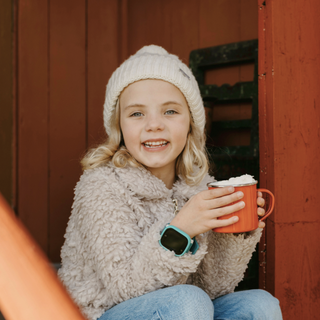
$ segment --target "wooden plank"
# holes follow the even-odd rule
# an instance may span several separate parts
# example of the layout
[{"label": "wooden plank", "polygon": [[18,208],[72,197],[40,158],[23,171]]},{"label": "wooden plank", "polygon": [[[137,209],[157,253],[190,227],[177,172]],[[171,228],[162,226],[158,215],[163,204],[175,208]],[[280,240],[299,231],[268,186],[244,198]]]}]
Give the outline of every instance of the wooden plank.
[{"label": "wooden plank", "polygon": [[[220,1],[200,0],[199,21],[199,44],[200,48],[215,46],[241,41],[241,18],[240,14],[241,10],[240,1],[226,0],[228,1]],[[218,68],[205,72],[205,84],[214,84],[221,85],[227,83],[232,85],[240,81],[240,66],[230,66],[223,68]]]},{"label": "wooden plank", "polygon": [[320,277],[319,273],[320,257],[320,232],[319,234],[320,223],[318,219],[317,221],[309,222],[275,223],[276,245],[276,254],[275,258],[276,262],[276,295],[280,300],[282,311],[285,319],[319,319],[320,295]]},{"label": "wooden plank", "polygon": [[170,52],[172,48],[171,37],[171,15],[165,8],[166,1],[157,0],[153,1],[143,0],[138,1],[128,1],[127,9],[128,15],[127,33],[128,37],[128,55],[131,55],[144,46],[153,44],[161,46]]},{"label": "wooden plank", "polygon": [[118,46],[119,54],[118,63],[119,65],[129,57],[128,49],[129,41],[128,36],[129,32],[128,25],[128,0],[120,0],[118,3],[118,11],[117,9],[118,15],[117,14],[118,24],[118,32],[119,36],[118,41]]},{"label": "wooden plank", "polygon": [[200,1],[196,0],[178,0],[174,1],[166,1],[165,13],[166,11],[170,17],[171,21],[171,28],[170,32],[171,36],[171,47],[172,53],[178,55],[181,60],[187,65],[189,65],[189,56],[191,51],[199,48],[199,24],[200,18],[199,14],[200,8]]},{"label": "wooden plank", "polygon": [[[245,1],[245,9],[242,8],[243,4],[242,1],[212,1],[202,0],[200,5],[199,20],[200,26],[199,30],[200,40],[200,47],[209,47],[251,39],[257,38],[257,20],[256,5],[251,1]],[[254,77],[254,63],[248,63],[244,65],[231,65],[224,67],[215,68],[205,72],[205,84],[215,84],[219,86],[226,84],[234,85],[236,83],[242,81],[253,81]],[[214,106],[212,114],[213,121],[224,117],[227,110],[231,112],[234,120],[237,114],[240,120],[251,116],[251,112],[252,107],[251,103],[245,104],[235,103],[224,110],[224,106]],[[250,132],[242,132],[223,132],[218,136],[212,137],[216,143],[228,145],[237,145],[235,144],[247,145],[250,141]]]},{"label": "wooden plank", "polygon": [[1,152],[0,163],[0,190],[8,202],[12,205],[13,203],[13,132],[13,82],[14,71],[13,58],[13,35],[12,31],[13,19],[13,7],[11,2],[2,0],[0,2],[0,32],[0,68],[1,72],[0,79],[0,126],[1,130],[0,139],[0,148]]},{"label": "wooden plank", "polygon": [[[258,38],[258,13],[256,0],[241,0],[240,5],[240,37],[241,41],[256,39]],[[254,71],[254,64],[253,63],[240,66],[240,81],[253,81]]]},{"label": "wooden plank", "polygon": [[50,239],[49,256],[52,262],[60,262],[60,249],[63,243],[65,230],[70,213],[73,196],[73,190],[81,172],[79,161],[86,147],[86,21],[86,1],[73,0],[69,1],[58,0],[50,2],[50,128],[49,132],[50,150],[50,188],[49,211],[49,223]]},{"label": "wooden plank", "polygon": [[[280,29],[274,35],[274,41],[276,45],[274,51],[274,81],[275,85],[274,96],[276,105],[274,111],[276,121],[273,128],[277,133],[277,138],[275,142],[275,170],[282,174],[276,177],[277,186],[284,197],[281,203],[281,210],[291,207],[292,211],[287,210],[277,218],[276,222],[292,222],[299,221],[303,217],[303,221],[313,221],[319,217],[319,210],[320,200],[316,189],[317,181],[320,176],[319,158],[320,152],[319,126],[320,122],[320,110],[318,106],[320,101],[320,93],[319,89],[320,79],[320,40],[317,32],[314,28],[317,24],[317,16],[320,12],[320,3],[311,1],[306,4],[298,4],[291,6],[291,1],[284,1],[281,5],[277,4],[274,9],[287,11],[285,18],[278,12],[273,14],[274,26]],[[307,215],[301,214],[308,211]],[[281,85],[280,89],[277,84]]]},{"label": "wooden plank", "polygon": [[7,320],[38,320],[42,319],[51,320],[61,319],[70,320],[85,320],[78,308],[73,302],[58,279],[56,274],[43,253],[10,208],[0,194],[0,263],[1,267],[0,278],[0,285],[1,289],[0,298],[0,307],[4,315]]},{"label": "wooden plank", "polygon": [[87,118],[88,126],[88,147],[103,141],[106,137],[102,116],[106,85],[110,77],[118,66],[120,58],[119,46],[117,44],[120,40],[120,34],[118,28],[119,18],[120,12],[117,0],[108,1],[100,0],[95,1],[88,1],[88,26],[87,24],[88,44],[87,52],[88,58],[87,64],[88,76],[87,80],[88,104]]},{"label": "wooden plank", "polygon": [[201,18],[200,21],[199,44],[201,48],[225,44],[240,41],[241,31],[240,33],[241,22],[240,15],[241,9],[241,5],[240,1],[228,0],[222,1],[200,0],[200,10],[199,14]]},{"label": "wooden plank", "polygon": [[17,205],[18,215],[44,251],[47,252],[48,246],[48,131],[48,14],[47,1],[37,0],[19,2],[18,19],[17,66],[17,141],[18,145],[17,160],[18,164]]},{"label": "wooden plank", "polygon": [[[260,172],[259,180],[261,187],[266,186],[267,175],[266,177],[267,169],[267,141],[268,137],[267,133],[266,116],[266,78],[265,74],[266,62],[266,58],[265,54],[266,50],[265,23],[265,15],[266,13],[265,6],[258,4],[257,10],[258,12],[258,51],[258,96],[259,118],[259,150]],[[268,247],[267,248],[266,235],[266,231],[269,227],[270,223],[266,220],[266,227],[262,235],[259,245],[259,288],[266,289],[267,259],[267,249],[271,253],[274,248],[269,241]],[[270,256],[269,261],[270,263]]]},{"label": "wooden plank", "polygon": [[[273,62],[274,64],[273,49],[274,45],[273,38],[273,27],[271,23],[272,15],[272,3],[268,2],[264,9],[265,23],[264,33],[265,37],[265,52],[261,52],[265,59],[265,97],[264,110],[261,110],[259,105],[259,117],[263,117],[261,122],[264,122],[263,132],[260,133],[260,146],[264,149],[259,153],[264,159],[264,165],[262,166],[264,169],[264,174],[260,175],[262,184],[261,186],[266,188],[272,191],[276,197],[276,202],[274,212],[268,217],[266,225],[266,244],[267,242],[266,253],[267,260],[266,263],[266,288],[270,293],[275,294],[275,251],[276,249],[274,220],[278,213],[278,205],[279,197],[275,191],[274,162],[274,145],[275,133],[273,129],[274,121],[274,115],[273,110],[274,106],[273,93]],[[263,60],[263,57],[261,59],[259,54],[259,60]]]},{"label": "wooden plank", "polygon": [[[320,13],[320,5],[319,1],[295,2],[285,1],[266,1],[265,10],[265,53],[266,65],[265,71],[266,83],[265,135],[263,139],[267,141],[265,150],[266,170],[266,185],[276,196],[276,210],[268,222],[267,237],[267,289],[275,294],[283,307],[284,319],[317,319],[319,306],[319,249],[319,211],[320,199],[317,193],[320,176],[319,158],[320,154],[319,124],[320,114],[320,94],[319,90],[320,78],[320,40],[317,33],[317,20]],[[273,250],[269,250],[269,243],[273,241]],[[272,222],[272,229],[268,228]]]},{"label": "wooden plank", "polygon": [[215,104],[213,110],[213,118],[217,121],[223,121],[251,119],[252,113],[252,105],[249,103],[243,102],[239,104],[233,104],[231,103],[220,105]]},{"label": "wooden plank", "polygon": [[245,41],[255,39],[259,38],[258,37],[258,31],[257,27],[258,23],[258,8],[256,0],[241,0],[240,3],[240,21],[241,29],[240,31],[241,41]]},{"label": "wooden plank", "polygon": [[[318,195],[318,182],[320,178],[320,169],[319,165],[320,147],[319,131],[320,121],[320,94],[319,90],[320,80],[320,41],[317,30],[320,5],[319,1],[297,2],[293,5],[291,1],[286,0],[281,2],[273,1],[272,20],[274,32],[273,37],[274,48],[273,52],[274,60],[272,73],[273,77],[274,122],[273,127],[275,134],[274,161],[275,191],[278,198],[277,210],[282,213],[275,216],[276,258],[275,271],[275,293],[282,303],[286,319],[317,319],[319,312],[319,285],[320,281],[319,268],[319,213],[320,199]],[[295,307],[293,313],[291,301],[296,297],[301,298],[294,303]],[[280,262],[279,257],[286,259],[285,266]],[[287,13],[282,16],[281,12]]]}]

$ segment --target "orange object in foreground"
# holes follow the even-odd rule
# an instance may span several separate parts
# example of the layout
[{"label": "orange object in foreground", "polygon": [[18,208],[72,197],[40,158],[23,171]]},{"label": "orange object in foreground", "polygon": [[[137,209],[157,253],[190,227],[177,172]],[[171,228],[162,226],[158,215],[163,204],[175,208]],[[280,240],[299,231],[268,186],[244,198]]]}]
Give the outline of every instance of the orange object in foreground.
[{"label": "orange object in foreground", "polygon": [[[241,200],[245,202],[245,207],[240,210],[235,212],[218,218],[222,220],[230,218],[234,216],[239,216],[239,221],[233,224],[224,227],[220,227],[213,229],[214,232],[225,233],[239,233],[246,232],[254,230],[258,228],[258,222],[266,219],[272,212],[274,208],[274,196],[269,190],[265,189],[257,189],[256,186],[257,182],[245,185],[234,185],[235,192],[242,191],[244,195]],[[269,207],[265,214],[262,218],[258,219],[257,210],[257,191],[266,192],[270,197],[270,202]],[[215,182],[208,184],[208,188],[213,189],[219,187],[225,187],[223,186],[215,186]]]},{"label": "orange object in foreground", "polygon": [[58,320],[83,320],[85,319],[60,282],[55,272],[49,263],[47,259],[20,221],[16,217],[0,193],[0,307],[1,311],[7,320]]}]

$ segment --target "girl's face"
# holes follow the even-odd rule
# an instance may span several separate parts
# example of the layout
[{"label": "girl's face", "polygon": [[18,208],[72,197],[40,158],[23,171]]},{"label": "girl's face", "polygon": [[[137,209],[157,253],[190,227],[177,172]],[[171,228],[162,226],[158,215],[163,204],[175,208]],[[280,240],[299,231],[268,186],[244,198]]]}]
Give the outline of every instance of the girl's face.
[{"label": "girl's face", "polygon": [[188,106],[184,96],[177,87],[165,81],[148,79],[132,83],[124,89],[120,96],[120,124],[125,144],[130,153],[134,158],[145,166],[155,175],[159,177],[163,174],[175,172],[175,163],[178,156],[185,147],[186,141],[190,126],[190,115]]}]

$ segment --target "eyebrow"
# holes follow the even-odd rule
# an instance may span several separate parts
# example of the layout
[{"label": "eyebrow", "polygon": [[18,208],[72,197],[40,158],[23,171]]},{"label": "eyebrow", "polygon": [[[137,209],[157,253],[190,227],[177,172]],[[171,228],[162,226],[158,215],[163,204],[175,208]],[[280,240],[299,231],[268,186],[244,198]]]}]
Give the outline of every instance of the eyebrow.
[{"label": "eyebrow", "polygon": [[[134,103],[135,104],[131,104],[127,106],[126,106],[124,110],[126,110],[130,108],[137,107],[146,107],[146,106],[142,104]],[[163,102],[162,106],[165,106],[169,105],[174,104],[181,106],[182,106],[179,102],[175,101],[168,101],[164,103]]]}]

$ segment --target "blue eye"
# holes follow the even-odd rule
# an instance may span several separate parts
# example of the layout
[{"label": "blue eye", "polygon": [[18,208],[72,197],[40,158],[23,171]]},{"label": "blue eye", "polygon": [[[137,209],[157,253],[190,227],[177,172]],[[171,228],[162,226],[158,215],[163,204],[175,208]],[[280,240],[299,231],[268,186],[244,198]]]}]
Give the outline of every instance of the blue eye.
[{"label": "blue eye", "polygon": [[168,110],[167,109],[166,114],[172,115],[178,113],[176,111],[172,110]]},{"label": "blue eye", "polygon": [[138,117],[142,116],[142,113],[140,112],[134,112],[134,113],[129,116],[132,117]]}]

